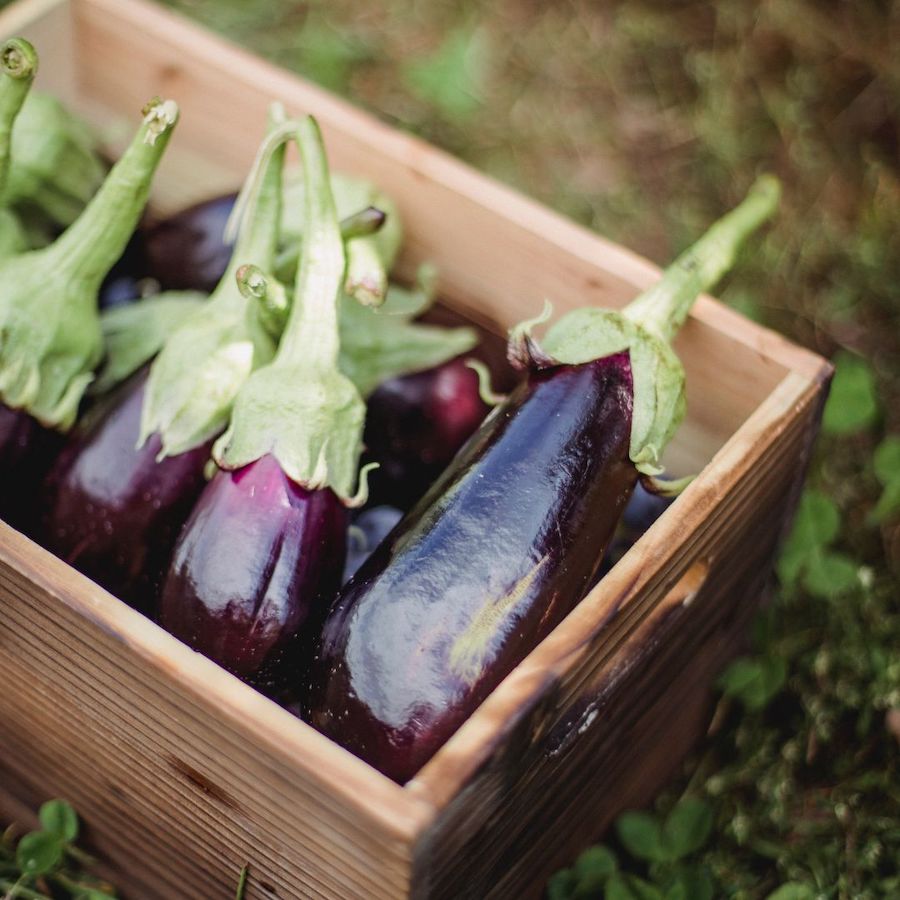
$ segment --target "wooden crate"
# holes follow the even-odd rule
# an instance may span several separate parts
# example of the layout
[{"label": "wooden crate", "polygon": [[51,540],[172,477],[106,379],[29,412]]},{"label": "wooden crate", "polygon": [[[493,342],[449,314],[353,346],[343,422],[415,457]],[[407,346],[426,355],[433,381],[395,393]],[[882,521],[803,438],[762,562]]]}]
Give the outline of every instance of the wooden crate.
[{"label": "wooden crate", "polygon": [[[14,816],[52,795],[69,798],[86,819],[90,841],[129,898],[221,898],[231,896],[241,866],[251,863],[248,898],[524,897],[539,894],[545,878],[599,833],[620,809],[645,802],[673,769],[706,723],[710,681],[737,646],[768,577],[778,536],[795,502],[830,374],[827,362],[703,297],[676,344],[689,378],[689,416],[668,453],[671,470],[703,472],[590,595],[504,681],[439,753],[404,787],[393,783],[178,641],[13,530],[0,523],[0,817]],[[334,167],[368,176],[397,199],[408,229],[403,272],[428,259],[439,265],[443,301],[463,316],[497,331],[535,313],[549,297],[559,314],[584,303],[620,307],[659,275],[657,268],[323,91],[141,0],[23,0],[0,13],[0,35],[25,34],[42,53],[39,87],[53,91],[103,129],[114,151],[127,139],[144,101],[157,94],[176,98],[183,116],[157,179],[154,208],[162,213],[237,184],[250,163],[271,97],[320,119]]]}]

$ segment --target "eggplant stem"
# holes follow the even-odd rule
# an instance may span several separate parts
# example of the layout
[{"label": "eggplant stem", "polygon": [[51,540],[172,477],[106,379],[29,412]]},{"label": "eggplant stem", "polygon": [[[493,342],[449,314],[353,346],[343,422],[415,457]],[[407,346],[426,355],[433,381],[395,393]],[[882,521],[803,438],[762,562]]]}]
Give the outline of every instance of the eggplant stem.
[{"label": "eggplant stem", "polygon": [[12,133],[14,122],[25,100],[38,67],[38,58],[34,47],[27,41],[21,38],[14,38],[5,42],[0,49],[0,70],[5,77],[0,78],[0,193],[5,190],[10,158]]},{"label": "eggplant stem", "polygon": [[317,123],[310,116],[293,125],[293,132],[300,148],[307,183],[306,198],[306,220],[316,232],[304,235],[301,263],[296,280],[291,311],[276,357],[280,361],[301,360],[322,370],[337,370],[339,348],[337,301],[343,279],[345,256],[330,186],[330,177]]},{"label": "eggplant stem", "polygon": [[478,384],[479,396],[486,405],[493,407],[499,405],[508,399],[508,395],[494,391],[491,382],[492,374],[484,362],[475,358],[467,358],[464,364],[475,373],[478,378]]},{"label": "eggplant stem", "polygon": [[[342,238],[345,242],[361,237],[366,237],[376,233],[385,223],[387,216],[383,211],[373,206],[369,206],[341,220],[339,224]],[[275,266],[275,271],[280,272],[296,269],[301,251],[301,244],[299,241],[284,248],[278,255]]]},{"label": "eggplant stem", "polygon": [[342,237],[345,241],[352,240],[357,238],[370,236],[378,232],[383,226],[387,219],[387,213],[374,206],[369,206],[341,220],[339,224]]},{"label": "eggplant stem", "polygon": [[625,317],[667,341],[671,341],[684,322],[695,299],[710,288],[732,267],[739,249],[744,240],[775,212],[780,196],[780,183],[773,175],[762,175],[756,180],[744,200],[736,207],[712,225],[700,239],[677,258],[664,272],[660,280],[629,304],[622,313]]},{"label": "eggplant stem", "polygon": [[38,55],[32,44],[23,38],[18,37],[7,40],[0,48],[0,63],[3,73],[15,79],[27,79],[31,81],[37,73],[38,65]]},{"label": "eggplant stem", "polygon": [[507,356],[510,363],[515,369],[526,370],[533,366],[544,367],[554,364],[553,360],[542,351],[532,335],[534,328],[547,322],[553,316],[553,307],[550,301],[545,299],[541,313],[534,317],[523,321],[514,326],[509,332],[507,348]]},{"label": "eggplant stem", "polygon": [[266,275],[260,267],[252,264],[239,265],[235,275],[238,287],[242,295],[247,299],[256,303],[261,323],[268,333],[277,341],[283,332],[290,310],[290,304],[285,287],[274,276]]},{"label": "eggplant stem", "polygon": [[149,191],[151,177],[157,166],[179,115],[178,106],[174,101],[155,98],[143,107],[143,122],[132,142],[122,155],[90,202],[75,222],[52,244],[44,250],[46,265],[69,271],[75,276],[97,285],[120,256],[143,210]]}]

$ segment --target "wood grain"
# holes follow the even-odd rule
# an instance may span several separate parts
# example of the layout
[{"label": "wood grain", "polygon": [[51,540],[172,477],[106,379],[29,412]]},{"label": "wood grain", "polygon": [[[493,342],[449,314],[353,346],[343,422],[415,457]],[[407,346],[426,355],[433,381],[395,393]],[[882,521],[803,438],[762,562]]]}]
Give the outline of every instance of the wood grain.
[{"label": "wood grain", "polygon": [[[229,897],[241,865],[252,863],[248,897],[520,897],[535,893],[543,878],[600,830],[620,808],[644,802],[702,730],[712,678],[740,641],[771,566],[771,555],[793,507],[831,372],[827,362],[702,297],[677,342],[688,376],[689,415],[667,457],[674,472],[701,474],[590,595],[498,688],[428,765],[404,789],[390,782],[0,522],[0,814],[17,816],[51,794],[72,799],[86,818],[88,839],[133,898]],[[159,214],[237,185],[250,163],[272,97],[320,119],[334,166],[371,178],[397,199],[408,231],[402,270],[408,274],[424,259],[438,264],[447,312],[501,332],[551,299],[560,313],[583,304],[620,306],[659,276],[656,267],[373,117],[142,0],[26,0],[0,11],[0,34],[25,33],[44,57],[38,84],[59,94],[96,123],[113,153],[129,138],[143,101],[156,94],[175,97],[183,114],[155,185],[154,208]]]}]

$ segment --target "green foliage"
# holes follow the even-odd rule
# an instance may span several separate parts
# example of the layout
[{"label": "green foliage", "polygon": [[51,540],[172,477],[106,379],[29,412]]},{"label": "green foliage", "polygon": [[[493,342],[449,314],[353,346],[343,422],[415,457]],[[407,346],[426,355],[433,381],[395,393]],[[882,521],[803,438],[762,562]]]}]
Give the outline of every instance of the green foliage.
[{"label": "green foliage", "polygon": [[[712,900],[714,886],[707,868],[687,859],[703,849],[709,839],[713,823],[713,814],[710,805],[697,797],[686,796],[675,804],[664,818],[645,811],[626,811],[615,822],[616,834],[622,847],[633,859],[628,868],[620,867],[615,851],[603,844],[585,850],[570,869],[562,870],[551,879],[547,889],[550,900],[578,900],[582,898],[599,898],[617,900]],[[639,867],[640,873],[628,870]]]},{"label": "green foliage", "polygon": [[839,510],[833,500],[823,493],[810,489],[802,495],[791,532],[786,542],[777,567],[779,577],[785,588],[794,589],[800,581],[807,591],[818,597],[837,597],[853,589],[859,583],[858,565],[844,553],[831,549],[841,529]]},{"label": "green foliage", "polygon": [[407,63],[403,70],[404,79],[412,91],[423,100],[452,119],[466,120],[480,107],[489,47],[484,33],[461,27],[450,32],[436,51],[428,54],[425,58]]},{"label": "green foliage", "polygon": [[0,889],[5,897],[27,897],[31,900],[65,898],[76,900],[115,900],[114,889],[88,871],[93,860],[73,844],[79,833],[79,819],[73,807],[64,800],[55,799],[42,804],[38,814],[42,829],[24,834],[16,842],[14,826],[7,829],[0,841]]},{"label": "green foliage", "polygon": [[880,498],[870,513],[870,521],[875,524],[883,523],[900,515],[900,436],[892,435],[885,438],[875,450],[873,458],[874,473],[883,488]]},{"label": "green foliage", "polygon": [[719,680],[719,685],[725,695],[739,699],[747,709],[754,711],[763,709],[769,702],[783,687],[787,672],[787,667],[785,661],[776,657],[768,658],[752,658],[742,657],[731,663]]},{"label": "green foliage", "polygon": [[20,840],[16,850],[16,861],[23,874],[29,876],[39,876],[47,874],[57,867],[63,856],[63,841],[57,834],[46,831],[28,833]]},{"label": "green foliage", "polygon": [[45,831],[55,836],[62,842],[72,842],[77,839],[79,828],[78,817],[73,807],[65,801],[55,799],[43,804],[39,812],[39,819]]},{"label": "green foliage", "polygon": [[807,884],[795,882],[791,882],[783,885],[767,896],[766,900],[815,900],[816,891]]},{"label": "green foliage", "polygon": [[835,372],[829,397],[824,412],[822,426],[826,433],[837,435],[853,434],[875,424],[879,413],[875,378],[870,365],[862,358],[846,353],[841,353],[835,359]]}]

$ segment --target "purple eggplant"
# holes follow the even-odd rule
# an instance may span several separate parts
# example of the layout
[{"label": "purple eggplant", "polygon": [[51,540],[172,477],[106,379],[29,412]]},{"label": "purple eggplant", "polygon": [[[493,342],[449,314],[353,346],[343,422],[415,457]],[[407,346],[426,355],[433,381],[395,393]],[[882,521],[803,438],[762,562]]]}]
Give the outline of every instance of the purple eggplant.
[{"label": "purple eggplant", "polygon": [[224,276],[232,255],[232,245],[224,240],[226,225],[233,209],[237,195],[232,193],[197,203],[150,227],[142,234],[147,269],[146,274],[156,279],[164,290],[193,290],[210,293]]},{"label": "purple eggplant", "polygon": [[[150,370],[136,375],[95,410],[49,473],[45,490],[43,538],[50,549],[128,603],[144,611],[154,610],[176,538],[205,484],[204,472],[214,438],[225,428],[231,403],[225,387],[235,385],[254,361],[270,357],[273,344],[260,334],[260,345],[253,343],[251,311],[234,283],[235,263],[209,298],[193,306],[188,318],[171,334]],[[281,153],[259,172],[261,184],[237,240],[238,251],[270,265],[274,258],[280,209]],[[214,382],[209,373],[220,378],[214,390],[201,387]],[[153,406],[155,396],[170,406]]]},{"label": "purple eggplant", "polygon": [[403,516],[403,510],[387,505],[380,505],[363,509],[355,516],[348,532],[347,556],[342,579],[342,584],[348,581],[352,576],[390,532]]},{"label": "purple eggplant", "polygon": [[[394,779],[402,782],[415,772],[462,722],[518,660],[523,649],[539,642],[568,612],[573,598],[581,597],[639,475],[628,459],[632,390],[628,355],[619,354],[587,364],[532,373],[477,433],[411,515],[407,516],[350,581],[329,618],[322,640],[323,661],[330,669],[325,687],[312,708],[312,723]],[[373,680],[361,686],[358,676],[373,667]],[[405,683],[413,684],[414,706],[407,705]],[[485,603],[485,584],[498,595]],[[434,584],[446,585],[452,599],[442,592],[434,590]]]},{"label": "purple eggplant", "polygon": [[217,472],[188,520],[172,561],[161,602],[160,619],[165,628],[183,641],[266,691],[284,681],[284,658],[296,659],[304,654],[295,642],[306,624],[314,633],[339,586],[344,560],[348,510],[331,490],[306,490],[288,477],[270,454],[238,470]]},{"label": "purple eggplant", "polygon": [[[98,292],[104,276],[122,252],[146,202],[151,181],[178,117],[178,106],[171,101],[154,101],[145,108],[144,120],[135,137],[82,214],[60,237],[46,247],[13,256],[0,262],[0,404],[28,415],[40,426],[31,432],[36,439],[43,429],[67,432],[75,422],[83,395],[102,356],[102,340],[98,309]],[[0,495],[12,494],[14,487],[21,488],[21,473],[14,467],[0,473]],[[28,499],[33,507],[35,490]]]},{"label": "purple eggplant", "polygon": [[368,399],[364,440],[369,456],[381,465],[371,478],[371,492],[375,502],[386,502],[407,510],[423,495],[485,418],[489,410],[479,393],[478,376],[460,357],[431,369],[390,379],[379,386]]},{"label": "purple eggplant", "polygon": [[659,473],[659,455],[683,414],[683,371],[669,344],[695,297],[727,270],[742,239],[772,213],[778,198],[778,182],[766,177],[745,201],[672,265],[661,281],[620,313],[593,309],[575,310],[553,326],[540,346],[531,331],[545,316],[512,330],[509,359],[528,372],[524,382],[491,414],[428,493],[399,524],[339,594],[325,624],[303,704],[306,716],[315,727],[399,783],[409,780],[513,668],[568,613],[586,591],[639,477]]},{"label": "purple eggplant", "polygon": [[609,545],[601,565],[592,581],[591,586],[599,582],[625,554],[671,503],[673,497],[665,496],[648,490],[639,482],[626,507],[621,520]]},{"label": "purple eggplant", "polygon": [[[362,500],[353,492],[361,450],[364,404],[352,381],[339,371],[338,303],[345,264],[344,247],[332,197],[321,135],[313,118],[293,124],[306,177],[304,238],[293,304],[274,360],[250,374],[236,397],[229,429],[214,446],[214,457],[221,470],[210,482],[179,539],[161,599],[160,623],[172,633],[238,675],[277,695],[290,674],[304,670],[305,646],[317,632],[340,582],[346,550],[347,509]],[[251,273],[255,291],[268,292],[265,277],[247,266],[238,277],[243,281]]]},{"label": "purple eggplant", "polygon": [[55,462],[46,484],[49,511],[42,535],[48,549],[132,606],[146,612],[153,608],[178,532],[206,483],[202,472],[211,452],[211,440],[187,452],[156,461],[162,444],[156,434],[137,449],[147,372],[143,371],[122,386],[120,395],[109,398],[108,409],[98,410],[73,437]]}]

